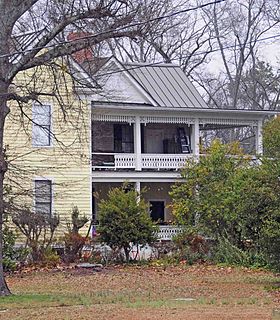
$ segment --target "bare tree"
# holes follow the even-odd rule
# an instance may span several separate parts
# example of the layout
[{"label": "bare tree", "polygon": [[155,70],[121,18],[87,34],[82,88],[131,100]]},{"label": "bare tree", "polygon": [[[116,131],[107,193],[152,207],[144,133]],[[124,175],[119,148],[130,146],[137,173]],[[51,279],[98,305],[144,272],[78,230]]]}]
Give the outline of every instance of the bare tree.
[{"label": "bare tree", "polygon": [[[131,39],[125,39],[121,38],[108,40],[108,48],[116,56],[121,58],[124,61],[155,63],[163,62],[180,64],[184,71],[189,74],[201,65],[206,65],[208,54],[212,52],[211,43],[213,33],[209,27],[209,22],[205,21],[201,14],[199,6],[200,2],[196,0],[185,2],[187,1],[159,0],[155,1],[149,0],[144,0],[139,7],[139,22],[150,20],[149,22],[142,25],[140,29],[140,33],[135,37]],[[166,18],[162,20],[157,17],[165,16]],[[192,8],[198,8],[196,10],[187,11]],[[204,51],[200,55],[199,51]]]},{"label": "bare tree", "polygon": [[[0,0],[0,129],[0,295],[8,295],[10,292],[5,281],[3,271],[3,248],[2,244],[3,238],[2,232],[4,207],[3,196],[3,183],[5,174],[8,168],[8,164],[5,157],[4,144],[4,132],[5,120],[11,107],[21,107],[22,103],[27,103],[31,100],[36,100],[40,95],[44,94],[43,90],[39,92],[35,90],[14,90],[15,79],[19,73],[32,68],[38,68],[44,65],[54,65],[53,61],[59,57],[70,55],[86,47],[94,46],[110,38],[133,37],[137,32],[137,24],[131,24],[137,20],[138,7],[132,6],[129,0],[53,0]],[[67,35],[70,31],[91,30],[90,35],[86,35],[78,39],[68,40]],[[26,34],[30,34],[31,40],[26,44]],[[25,32],[24,36],[20,36],[19,32]],[[8,103],[15,100],[16,104]],[[23,117],[25,111],[22,109]]]},{"label": "bare tree", "polygon": [[[267,44],[262,40],[273,41],[273,35],[279,28],[280,23],[279,4],[279,0],[230,0],[203,8],[199,8],[205,1],[196,0],[185,2],[168,0],[158,0],[151,7],[151,0],[144,0],[145,5],[141,9],[140,21],[148,17],[153,20],[147,25],[142,25],[141,34],[132,39],[108,39],[110,49],[116,56],[120,56],[123,60],[152,63],[161,61],[178,63],[186,73],[200,87],[204,89],[204,95],[210,107],[219,108],[256,108],[261,109],[268,108],[275,109],[277,105],[277,95],[273,94],[275,102],[271,103],[271,90],[268,85],[261,85],[259,77],[259,62],[265,59],[261,53],[262,46]],[[246,88],[253,86],[258,89],[262,88],[263,93],[261,101],[256,101],[261,95]],[[184,10],[191,6],[198,6],[198,10],[189,12]],[[156,16],[169,15],[169,18],[163,20],[156,20]],[[181,10],[183,12],[173,17],[172,14]],[[275,85],[275,77],[270,79]],[[207,67],[210,63],[212,65],[211,69]],[[269,98],[270,102],[263,97]]]},{"label": "bare tree", "polygon": [[[258,62],[262,60],[261,49],[264,44],[263,39],[272,35],[277,29],[279,21],[273,20],[271,16],[271,2],[264,0],[232,0],[219,5],[215,5],[211,8],[204,8],[204,14],[210,25],[209,25],[215,35],[212,46],[216,50],[216,58],[221,63],[216,63],[218,72],[210,74],[204,73],[198,75],[198,80],[201,85],[208,90],[209,101],[213,107],[234,108],[255,108],[255,107],[263,109],[267,104],[260,101],[251,101],[258,99],[257,91],[251,99],[250,103],[248,103],[250,99],[243,99],[246,93],[252,95],[253,92],[247,92],[246,87],[253,86],[260,88],[260,79],[256,77],[260,65]],[[269,88],[263,85],[262,90],[264,91]],[[209,85],[210,80],[212,85]]]}]

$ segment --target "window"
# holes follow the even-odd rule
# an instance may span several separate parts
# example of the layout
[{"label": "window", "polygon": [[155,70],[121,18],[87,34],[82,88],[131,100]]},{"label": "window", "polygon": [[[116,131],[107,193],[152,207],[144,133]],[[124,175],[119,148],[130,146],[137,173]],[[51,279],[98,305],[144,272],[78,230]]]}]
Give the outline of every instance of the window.
[{"label": "window", "polygon": [[45,214],[51,216],[52,212],[52,181],[50,180],[35,180],[35,211],[36,213]]},{"label": "window", "polygon": [[41,105],[35,104],[37,105],[33,105],[32,112],[33,125],[32,136],[32,142],[33,146],[50,146],[51,144],[51,106],[49,105]]}]

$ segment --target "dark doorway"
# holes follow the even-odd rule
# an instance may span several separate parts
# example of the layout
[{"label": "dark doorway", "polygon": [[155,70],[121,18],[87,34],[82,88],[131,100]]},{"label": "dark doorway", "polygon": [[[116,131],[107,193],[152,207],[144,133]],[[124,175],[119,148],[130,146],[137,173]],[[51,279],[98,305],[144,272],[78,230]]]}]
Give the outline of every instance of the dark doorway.
[{"label": "dark doorway", "polygon": [[164,212],[165,206],[164,201],[150,201],[150,216],[153,222],[163,223],[164,221]]},{"label": "dark doorway", "polygon": [[133,153],[134,151],[134,143],[133,130],[133,126],[128,124],[114,124],[114,152],[127,153]]}]

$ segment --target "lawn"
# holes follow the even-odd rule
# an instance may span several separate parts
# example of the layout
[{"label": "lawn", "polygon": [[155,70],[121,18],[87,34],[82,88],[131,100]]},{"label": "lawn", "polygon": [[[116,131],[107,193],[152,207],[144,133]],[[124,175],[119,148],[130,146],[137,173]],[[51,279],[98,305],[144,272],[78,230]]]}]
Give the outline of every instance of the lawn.
[{"label": "lawn", "polygon": [[200,265],[188,267],[184,266],[145,266],[109,267],[100,272],[76,269],[24,272],[6,277],[14,296],[0,299],[0,319],[53,319],[57,320],[64,319],[135,320],[150,319],[181,319],[194,320],[205,319],[209,320],[218,319],[245,319],[260,320],[271,319],[273,311],[277,320],[277,310],[280,306],[279,277],[273,273],[226,267]]}]

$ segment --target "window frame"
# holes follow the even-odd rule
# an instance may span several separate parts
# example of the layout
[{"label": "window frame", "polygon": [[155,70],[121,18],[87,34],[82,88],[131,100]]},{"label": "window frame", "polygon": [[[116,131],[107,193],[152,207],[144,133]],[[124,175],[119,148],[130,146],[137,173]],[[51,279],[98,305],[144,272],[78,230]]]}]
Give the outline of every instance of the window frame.
[{"label": "window frame", "polygon": [[40,204],[44,204],[48,203],[49,205],[49,216],[52,217],[54,212],[54,180],[51,178],[36,177],[33,182],[33,209],[36,214],[36,203],[37,205],[38,201],[36,201],[36,182],[40,182],[45,181],[50,183],[50,201],[46,202],[39,201]]},{"label": "window frame", "polygon": [[[45,102],[43,103],[33,103],[32,106],[32,147],[39,148],[48,148],[53,147],[52,131],[53,123],[52,118],[53,108],[51,103]],[[49,123],[48,125],[44,124],[38,124],[36,123],[36,119],[34,119],[34,115],[35,113],[34,109],[39,107],[43,107],[48,105],[49,109]],[[47,135],[48,139],[48,144],[40,144],[36,141],[35,132],[36,128],[39,128]]]}]

